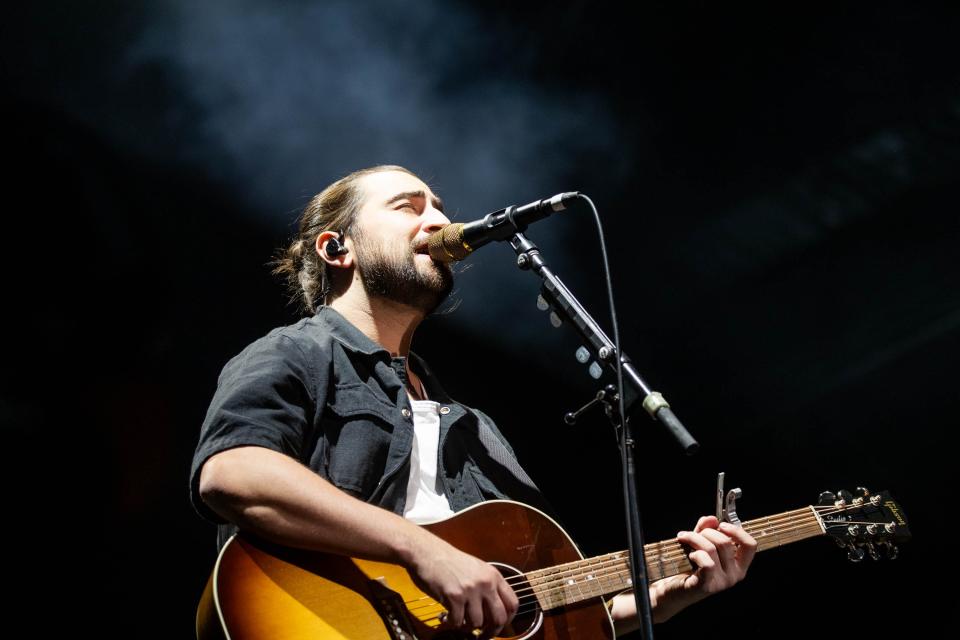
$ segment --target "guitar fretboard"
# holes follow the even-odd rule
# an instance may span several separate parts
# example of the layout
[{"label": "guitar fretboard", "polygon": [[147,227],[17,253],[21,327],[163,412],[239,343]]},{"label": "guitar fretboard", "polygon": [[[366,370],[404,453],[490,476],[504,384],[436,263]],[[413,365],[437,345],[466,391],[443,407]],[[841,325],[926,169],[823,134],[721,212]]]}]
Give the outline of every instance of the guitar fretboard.
[{"label": "guitar fretboard", "polygon": [[[625,550],[530,572],[525,575],[542,609],[547,610],[592,598],[629,589],[632,585],[628,563],[629,555]],[[758,542],[758,552],[825,534],[825,529],[813,506],[745,522],[742,527]],[[644,550],[648,578],[651,582],[679,574],[695,571],[687,556],[688,549],[675,538],[645,545]]]}]

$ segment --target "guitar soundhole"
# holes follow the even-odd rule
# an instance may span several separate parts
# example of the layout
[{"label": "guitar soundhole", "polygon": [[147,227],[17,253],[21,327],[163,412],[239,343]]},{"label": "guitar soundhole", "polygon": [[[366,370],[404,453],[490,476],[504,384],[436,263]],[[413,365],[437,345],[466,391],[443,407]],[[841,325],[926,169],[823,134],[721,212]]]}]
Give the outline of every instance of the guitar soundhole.
[{"label": "guitar soundhole", "polygon": [[[507,580],[517,595],[519,602],[518,610],[511,622],[500,631],[496,638],[500,640],[523,640],[529,638],[540,629],[543,622],[543,613],[529,583],[523,576],[522,572],[510,566],[496,562],[490,562]],[[473,636],[467,634],[460,630],[442,630],[432,636],[432,640],[470,640]]]},{"label": "guitar soundhole", "polygon": [[523,576],[522,572],[510,566],[495,562],[489,563],[498,569],[517,594],[519,601],[519,608],[513,619],[500,633],[497,637],[521,640],[527,638],[539,629],[543,620],[543,613],[529,583]]}]

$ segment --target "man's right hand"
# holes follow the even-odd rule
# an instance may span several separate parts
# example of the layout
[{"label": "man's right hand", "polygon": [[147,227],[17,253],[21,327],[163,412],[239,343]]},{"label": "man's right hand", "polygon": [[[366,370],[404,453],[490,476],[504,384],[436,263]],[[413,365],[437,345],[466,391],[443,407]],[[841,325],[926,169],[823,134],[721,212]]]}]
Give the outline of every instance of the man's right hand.
[{"label": "man's right hand", "polygon": [[517,596],[497,569],[488,563],[461,551],[441,539],[431,535],[429,540],[424,540],[423,546],[417,548],[408,566],[418,586],[438,600],[448,611],[447,626],[451,628],[481,629],[484,637],[495,637],[516,613],[519,605]]},{"label": "man's right hand", "polygon": [[300,463],[281,453],[257,446],[231,448],[212,456],[201,469],[200,492],[205,502],[223,518],[266,539],[288,546],[400,564],[406,567],[420,588],[438,600],[449,612],[449,624],[456,628],[481,629],[488,637],[499,632],[518,610],[517,597],[501,575],[493,566],[461,551],[425,529],[383,508],[365,503],[343,492]]}]

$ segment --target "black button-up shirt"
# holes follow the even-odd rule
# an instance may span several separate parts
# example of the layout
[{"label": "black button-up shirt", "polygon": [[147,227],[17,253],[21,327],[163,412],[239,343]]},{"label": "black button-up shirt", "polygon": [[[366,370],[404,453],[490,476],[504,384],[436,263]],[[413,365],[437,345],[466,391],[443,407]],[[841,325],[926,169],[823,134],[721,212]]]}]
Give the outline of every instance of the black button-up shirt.
[{"label": "black button-up shirt", "polygon": [[[324,306],[312,317],[274,330],[250,345],[225,365],[203,424],[190,473],[190,498],[199,515],[219,525],[218,548],[238,529],[208,508],[199,495],[200,468],[211,455],[237,446],[262,446],[289,455],[353,496],[402,515],[405,504],[414,431],[412,412],[405,388],[407,363],[370,339],[334,309]],[[409,365],[422,381],[429,397],[441,404],[437,490],[445,494],[454,512],[486,499],[510,498],[546,510],[542,496],[518,463],[512,449],[488,416],[449,398],[423,360],[411,352]]]}]

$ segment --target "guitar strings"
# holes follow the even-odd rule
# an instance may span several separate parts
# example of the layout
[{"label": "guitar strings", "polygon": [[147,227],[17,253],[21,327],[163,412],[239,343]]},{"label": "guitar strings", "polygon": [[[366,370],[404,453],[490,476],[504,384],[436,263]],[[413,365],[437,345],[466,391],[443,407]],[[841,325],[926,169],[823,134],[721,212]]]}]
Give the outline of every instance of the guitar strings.
[{"label": "guitar strings", "polygon": [[[536,586],[541,587],[546,587],[538,590],[532,587],[528,588],[515,590],[519,600],[526,600],[532,598],[536,599],[538,595],[549,594],[563,588],[571,587],[576,585],[570,585],[566,583],[553,586],[545,582]],[[622,561],[612,561],[615,563],[591,573],[595,575],[595,580],[600,581],[604,578],[622,572]],[[439,604],[434,600],[416,607],[408,607],[411,611],[422,608]],[[559,579],[554,579],[549,582],[559,582]],[[407,604],[411,604],[416,601],[407,601]]]},{"label": "guitar strings", "polygon": [[[611,573],[609,569],[625,563],[617,554],[610,555],[593,560],[583,560],[558,566],[552,570],[542,570],[519,576],[512,576],[506,579],[508,583],[519,584],[532,578],[541,580],[536,585],[514,590],[521,597],[525,597],[525,592],[538,590],[542,594],[548,595],[559,590],[577,587],[581,594],[583,584],[594,585],[613,575],[621,574],[622,568]],[[647,546],[658,547],[660,552],[655,556],[648,554],[648,564],[677,564],[681,559],[688,564],[686,547],[682,546],[675,538]],[[787,521],[778,527],[771,527],[769,522],[760,523],[761,538],[777,537],[787,530],[797,536],[807,536],[807,534],[822,533],[819,523],[814,519],[799,528]],[[577,577],[590,579],[592,574],[591,582],[576,582]],[[663,553],[663,546],[673,547],[668,551]],[[668,577],[665,573],[657,578]],[[672,575],[682,572],[678,570]]]},{"label": "guitar strings", "polygon": [[[593,574],[599,579],[613,575],[607,569],[609,564],[618,565],[623,563],[623,559],[611,557],[619,554],[611,554],[599,561],[583,560],[558,566],[549,570],[533,571],[526,575],[507,577],[506,581],[517,585],[532,578],[541,580],[537,585],[515,590],[520,597],[527,591],[534,591],[538,586],[543,594],[556,590],[582,585],[568,583],[572,576],[584,577]],[[648,564],[676,563],[681,558],[686,561],[686,549],[675,538],[650,545],[661,548],[661,552],[656,557],[648,557]],[[780,527],[771,527],[769,522],[759,523],[765,537],[774,537],[786,531],[798,532],[798,528],[790,522],[784,522]],[[820,524],[813,518],[801,533],[806,534],[808,528],[812,534],[814,528],[820,533]],[[674,548],[663,554],[662,548],[665,544]],[[809,519],[808,509],[803,509],[804,515]],[[564,582],[554,588],[550,583]],[[772,517],[764,520],[777,521],[778,517]],[[755,522],[745,524],[745,529]],[[790,521],[796,521],[797,517],[791,517]],[[591,573],[583,573],[586,568]]]},{"label": "guitar strings", "polygon": [[[587,595],[583,593],[583,585],[594,588],[605,580],[609,580],[629,571],[623,567],[624,561],[620,556],[624,552],[607,555],[600,560],[582,560],[564,564],[548,569],[536,570],[523,575],[506,577],[508,584],[517,586],[526,581],[529,586],[516,590],[519,600],[525,603],[518,608],[518,614],[540,608],[538,595],[549,596],[561,590],[569,590],[576,587],[582,598],[601,596],[606,587],[600,586],[601,592]],[[764,540],[791,533],[798,539],[824,533],[820,520],[812,514],[829,515],[859,508],[860,505],[830,505],[809,507],[744,523],[743,527],[748,533],[755,532]],[[677,564],[681,559],[688,564],[687,548],[674,539],[646,545],[647,548],[656,548],[661,552],[654,557],[647,556],[648,565]],[[426,596],[420,599],[406,602],[410,604],[426,599],[424,603],[411,607],[410,611],[443,606],[438,602]],[[857,522],[848,521],[840,523],[824,523],[825,527],[848,526],[852,524],[876,524],[871,522]],[[589,581],[576,583],[576,577],[587,577]],[[438,619],[439,615],[427,618],[419,618],[425,621]],[[533,608],[525,608],[529,600],[533,600]],[[529,584],[531,579],[540,581],[535,585]],[[664,545],[670,549],[663,553]]]},{"label": "guitar strings", "polygon": [[[524,614],[541,609],[541,600],[546,600],[547,610],[566,603],[567,599],[563,598],[558,602],[554,602],[552,596],[557,595],[562,591],[567,593],[575,587],[578,592],[577,601],[593,597],[598,597],[609,591],[625,586],[623,579],[630,571],[619,561],[614,561],[620,566],[610,566],[603,568],[598,572],[594,566],[594,580],[572,584],[565,582],[550,587],[549,582],[558,583],[561,579],[552,579],[539,585],[540,589],[535,593],[521,593],[532,589],[519,590],[518,597],[519,605],[517,614]],[[440,619],[442,610],[437,615],[425,616],[425,609],[443,608],[440,604],[431,600],[423,604],[409,608],[421,621],[428,622]],[[617,580],[621,582],[610,589],[603,586],[612,580]],[[584,591],[583,586],[587,586],[588,592]]]},{"label": "guitar strings", "polygon": [[[813,517],[808,507],[796,511],[747,522],[743,526],[748,533],[756,533],[764,539],[781,536],[787,532],[805,535],[821,528],[819,520]],[[677,557],[686,556],[687,550],[675,538],[647,545],[649,558],[655,547],[658,552],[650,561],[676,562]],[[590,560],[581,560],[544,570],[532,572],[527,575],[537,578],[561,574],[566,575],[584,568],[594,568],[598,565]],[[819,513],[828,515],[849,509],[829,507],[821,507]],[[844,526],[853,523],[848,521],[843,523],[825,523],[827,527]],[[524,576],[506,578],[508,582],[526,579]],[[665,544],[674,548],[665,553],[662,551]],[[607,558],[602,556],[601,562],[606,562],[611,556],[620,554],[608,554]]]},{"label": "guitar strings", "polygon": [[[793,515],[787,520],[778,521],[771,517],[769,522],[749,522],[744,525],[745,530],[753,529],[762,531],[763,537],[774,537],[788,531],[795,531],[799,528],[795,523],[807,520],[805,527],[820,529],[819,522],[806,510],[802,510],[807,512],[800,517]],[[560,565],[547,569],[536,570],[522,576],[511,576],[506,579],[508,583],[517,583],[529,579],[567,577],[580,571],[585,568],[595,568],[598,564],[595,560],[585,559]],[[681,557],[686,557],[686,547],[682,546],[677,539],[672,539],[646,545],[648,565],[655,561],[674,562]],[[599,564],[611,561],[618,562],[621,560],[611,557],[622,555],[627,552],[620,552],[600,557]],[[662,547],[668,545],[673,548],[663,554]],[[660,553],[652,556],[657,551],[650,547],[660,547]]]},{"label": "guitar strings", "polygon": [[[749,533],[756,532],[765,538],[776,537],[790,531],[799,532],[798,522],[801,526],[820,530],[820,521],[812,515],[809,507],[794,511],[744,523],[743,528]],[[507,583],[525,580],[529,576],[536,578],[566,574],[587,567],[593,567],[592,561],[588,559],[560,565],[554,568],[533,571],[525,576],[512,576],[507,578]],[[652,547],[658,547],[660,552],[656,556],[657,560],[675,561],[677,557],[686,556],[686,548],[680,545],[676,538],[646,545],[647,556],[653,551]],[[818,515],[828,515],[841,512],[850,508],[837,508],[831,507],[818,507]],[[676,547],[664,554],[662,548],[665,544]],[[600,561],[605,562],[612,555],[622,555],[625,551],[618,554],[609,554]],[[831,523],[825,523],[826,526],[838,526]]]},{"label": "guitar strings", "polygon": [[[578,593],[574,595],[576,602],[595,597],[599,597],[618,588],[629,586],[624,580],[629,577],[629,569],[621,565],[621,568],[599,572],[595,572],[594,580],[572,584],[564,583],[556,586],[540,589],[538,593],[518,595],[518,605],[517,615],[535,612],[543,608],[550,609],[570,603],[568,597],[561,597],[558,601],[552,597],[562,591],[569,595],[571,590],[575,587]],[[436,603],[426,606],[431,608],[439,606],[441,610],[437,615],[428,616],[418,615],[419,619],[427,623],[441,620],[443,607]],[[620,583],[611,588],[607,586],[611,580],[619,580]],[[412,614],[416,608],[424,609],[424,606],[411,608]],[[588,587],[588,592],[583,591],[584,584]],[[559,582],[558,579],[551,582]]]},{"label": "guitar strings", "polygon": [[[602,595],[603,592],[585,594],[582,589],[583,583],[571,585],[565,583],[543,588],[548,582],[536,586],[541,587],[538,591],[532,587],[524,589],[516,589],[518,603],[517,615],[541,609],[540,602],[541,598],[555,594],[563,589],[567,589],[577,586],[582,599]],[[614,577],[626,572],[622,565],[622,561],[612,561],[620,567],[612,565],[595,572],[597,582],[602,582],[605,577],[608,581]],[[419,610],[443,606],[435,600],[431,599],[427,596],[430,601],[416,606],[407,606],[411,613],[415,613]],[[442,612],[434,616],[428,617],[416,616],[423,622],[439,619]],[[553,578],[549,582],[561,582],[559,578]],[[408,605],[417,601],[407,601]],[[548,605],[547,609],[554,608]]]},{"label": "guitar strings", "polygon": [[[610,559],[603,564],[613,563],[618,566],[599,567],[594,565],[590,574],[580,574],[595,576],[591,581],[571,584],[568,581],[571,571],[564,571],[564,578],[554,577],[537,585],[538,591],[533,587],[517,590],[519,605],[516,615],[534,612],[543,608],[550,609],[570,602],[564,597],[558,602],[553,602],[551,597],[561,591],[569,591],[576,587],[579,597],[574,601],[579,601],[594,597],[600,597],[605,593],[627,586],[623,578],[628,577],[629,569],[621,559]],[[436,615],[427,617],[416,616],[424,623],[440,619],[442,612]],[[603,585],[605,579],[608,583],[615,578],[621,582],[608,591]],[[411,612],[417,609],[430,608],[441,605],[433,600],[432,603],[410,608]],[[814,522],[804,529],[816,528],[818,532],[822,532],[818,523]],[[593,592],[584,593],[584,585]],[[546,600],[546,607],[542,607],[542,600]],[[537,591],[533,593],[521,593],[525,591]],[[561,583],[549,586],[552,583]],[[681,556],[686,554],[681,551]],[[595,590],[599,585],[599,591]]]}]

